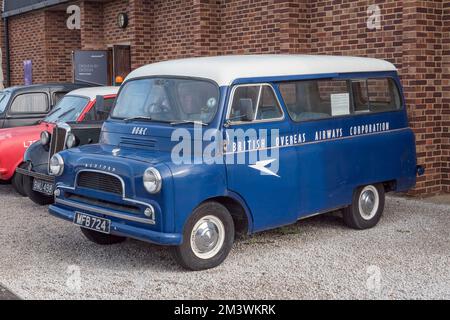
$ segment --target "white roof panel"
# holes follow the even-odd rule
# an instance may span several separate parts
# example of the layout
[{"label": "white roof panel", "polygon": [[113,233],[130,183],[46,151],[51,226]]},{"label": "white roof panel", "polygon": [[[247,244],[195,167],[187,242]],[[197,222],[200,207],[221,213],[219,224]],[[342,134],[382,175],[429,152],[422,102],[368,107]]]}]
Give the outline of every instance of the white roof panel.
[{"label": "white roof panel", "polygon": [[119,86],[105,86],[103,87],[92,87],[77,89],[72,91],[67,94],[70,95],[74,95],[87,97],[91,100],[95,99],[97,95],[105,96],[108,95],[112,95],[117,94],[119,90]]},{"label": "white roof panel", "polygon": [[241,56],[225,56],[181,59],[162,62],[147,65],[135,70],[128,76],[126,80],[139,77],[158,76],[173,76],[207,78],[214,81],[220,86],[229,86],[234,80],[242,78],[251,78],[306,75],[336,73],[368,72],[391,71],[397,71],[396,67],[391,63],[383,60],[368,58],[337,56],[291,55],[245,55]]}]

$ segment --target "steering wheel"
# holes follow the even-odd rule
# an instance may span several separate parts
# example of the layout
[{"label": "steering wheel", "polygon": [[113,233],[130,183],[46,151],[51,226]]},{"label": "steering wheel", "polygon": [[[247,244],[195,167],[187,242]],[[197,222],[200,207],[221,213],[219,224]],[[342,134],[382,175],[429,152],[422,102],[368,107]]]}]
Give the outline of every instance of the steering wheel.
[{"label": "steering wheel", "polygon": [[163,104],[159,102],[155,102],[150,104],[145,108],[145,113],[148,115],[159,115],[158,118],[165,119],[171,119],[173,118],[173,114],[171,109]]}]

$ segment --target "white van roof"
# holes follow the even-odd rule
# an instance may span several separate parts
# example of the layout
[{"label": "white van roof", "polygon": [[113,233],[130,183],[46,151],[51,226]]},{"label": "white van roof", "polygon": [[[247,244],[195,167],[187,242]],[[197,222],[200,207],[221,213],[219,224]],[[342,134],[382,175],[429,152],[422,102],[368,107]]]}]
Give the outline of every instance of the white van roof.
[{"label": "white van roof", "polygon": [[386,61],[377,59],[356,57],[334,56],[300,55],[242,55],[240,56],[224,56],[181,59],[162,62],[147,65],[135,70],[127,77],[126,81],[135,78],[153,76],[173,76],[206,78],[214,81],[220,86],[227,86],[237,79],[244,78],[251,78],[306,75],[341,73],[364,72],[397,71],[396,67],[391,63]]},{"label": "white van roof", "polygon": [[119,86],[104,86],[102,87],[91,87],[83,88],[71,91],[66,95],[72,95],[88,97],[91,101],[95,99],[98,95],[102,96],[113,95],[117,94],[119,90]]}]

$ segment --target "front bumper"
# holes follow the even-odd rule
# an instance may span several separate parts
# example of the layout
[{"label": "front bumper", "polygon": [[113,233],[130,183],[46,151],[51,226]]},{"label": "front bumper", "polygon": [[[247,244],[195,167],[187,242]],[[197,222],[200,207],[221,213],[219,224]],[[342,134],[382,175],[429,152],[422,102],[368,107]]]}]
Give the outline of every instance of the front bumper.
[{"label": "front bumper", "polygon": [[[130,225],[113,220],[111,222],[111,234],[135,239],[160,245],[182,245],[182,235],[174,233],[166,233],[149,230],[145,228]],[[49,207],[49,213],[59,218],[73,222],[75,214],[75,210],[69,209],[65,209],[59,206],[57,200],[56,204]],[[111,217],[120,218],[117,214],[111,211],[109,212],[105,210],[100,216],[107,219]],[[86,212],[84,208],[79,211]],[[88,208],[87,212],[92,212]],[[68,203],[64,203],[64,205],[69,205]]]},{"label": "front bumper", "polygon": [[55,182],[55,178],[56,177],[45,174],[25,169],[19,168],[18,169],[17,167],[16,172],[25,176],[29,176],[37,179],[42,180],[53,183]]}]

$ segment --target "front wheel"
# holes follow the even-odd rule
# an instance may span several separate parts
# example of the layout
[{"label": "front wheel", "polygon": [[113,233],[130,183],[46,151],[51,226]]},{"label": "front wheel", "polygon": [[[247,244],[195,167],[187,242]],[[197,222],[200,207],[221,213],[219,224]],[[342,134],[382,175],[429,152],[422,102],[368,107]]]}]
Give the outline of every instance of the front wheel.
[{"label": "front wheel", "polygon": [[380,183],[375,185],[369,185],[358,188],[354,193],[352,204],[343,210],[343,217],[346,225],[354,229],[362,230],[371,228],[378,224],[384,210],[385,200],[385,195],[384,186]]},{"label": "front wheel", "polygon": [[[24,197],[28,196],[27,195],[24,189],[23,182],[24,184],[24,179],[23,181],[24,176],[23,175],[16,172],[15,172],[13,177],[11,181],[13,187],[16,191],[19,194]],[[27,167],[26,163],[22,163],[19,167],[23,169]]]},{"label": "front wheel", "polygon": [[33,190],[33,184],[34,178],[29,176],[24,176],[23,179],[23,188],[29,198],[35,203],[39,205],[46,205],[53,204],[54,202],[54,197],[52,196],[46,195],[42,193]]},{"label": "front wheel", "polygon": [[213,268],[221,264],[227,257],[233,245],[234,241],[235,232],[233,220],[227,208],[220,204],[215,202],[208,202],[199,206],[193,213],[186,223],[183,234],[183,245],[173,248],[173,255],[177,262],[186,269],[197,271]]}]

